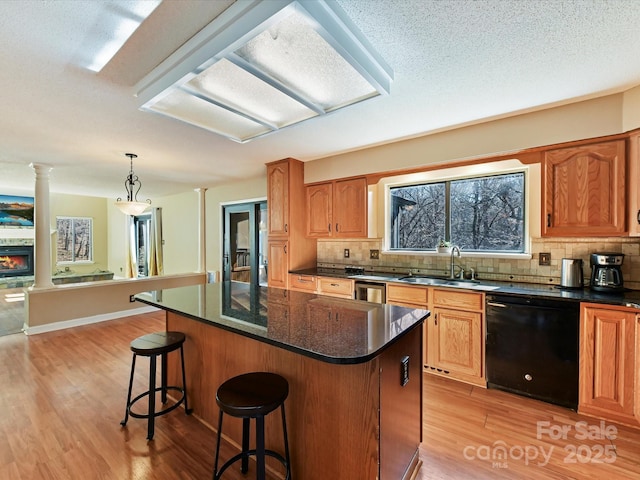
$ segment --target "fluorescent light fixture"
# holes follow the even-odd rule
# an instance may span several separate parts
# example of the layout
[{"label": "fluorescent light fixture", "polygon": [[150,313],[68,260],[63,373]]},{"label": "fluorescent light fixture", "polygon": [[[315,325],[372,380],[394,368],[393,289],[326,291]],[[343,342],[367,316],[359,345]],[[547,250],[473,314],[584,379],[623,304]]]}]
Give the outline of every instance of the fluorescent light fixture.
[{"label": "fluorescent light fixture", "polygon": [[238,0],[218,17],[139,82],[135,87],[141,110],[157,113],[203,128],[241,143],[272,133],[286,127],[389,92],[394,73],[333,0]]},{"label": "fluorescent light fixture", "polygon": [[[109,2],[103,4],[95,30],[87,41],[87,47],[95,51],[86,68],[95,72],[100,72],[104,67],[116,54],[141,24],[156,8],[162,0],[132,0],[115,3]],[[97,44],[92,48],[91,43]]]}]

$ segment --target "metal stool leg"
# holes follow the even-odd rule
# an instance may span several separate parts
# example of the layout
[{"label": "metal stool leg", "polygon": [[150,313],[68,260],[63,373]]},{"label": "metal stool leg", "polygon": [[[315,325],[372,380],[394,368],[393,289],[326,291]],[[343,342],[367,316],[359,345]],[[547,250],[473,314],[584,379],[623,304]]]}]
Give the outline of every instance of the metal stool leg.
[{"label": "metal stool leg", "polygon": [[286,473],[285,480],[291,480],[291,468],[289,450],[287,430],[286,424],[285,409],[284,402],[281,406],[281,411],[283,431],[285,452],[286,466]]},{"label": "metal stool leg", "polygon": [[250,426],[250,418],[243,418],[242,448],[241,472],[244,474],[248,471],[249,448]]},{"label": "metal stool leg", "polygon": [[161,401],[163,405],[167,403],[167,354],[164,352],[161,356]]},{"label": "metal stool leg", "polygon": [[151,355],[150,358],[149,396],[148,423],[148,432],[147,439],[152,441],[154,434],[155,406],[155,396],[156,374],[156,355]]},{"label": "metal stool leg", "polygon": [[185,412],[188,416],[193,412],[188,406],[188,401],[186,381],[185,365],[183,349],[182,344],[180,347],[181,364],[183,385],[184,399]]},{"label": "metal stool leg", "polygon": [[265,467],[265,443],[264,420],[264,416],[260,415],[256,417],[256,453],[257,475],[257,480],[265,480],[266,476]]},{"label": "metal stool leg", "polygon": [[224,411],[220,410],[219,415],[218,429],[217,438],[215,458],[214,463],[214,467],[213,480],[219,480],[218,469],[219,454],[221,439],[222,426],[223,416],[223,412]]},{"label": "metal stool leg", "polygon": [[132,363],[130,375],[130,380],[128,390],[127,401],[124,419],[119,423],[123,426],[125,426],[128,420],[129,415],[131,398],[133,381],[134,377],[136,359],[136,355],[137,354],[133,353]]}]

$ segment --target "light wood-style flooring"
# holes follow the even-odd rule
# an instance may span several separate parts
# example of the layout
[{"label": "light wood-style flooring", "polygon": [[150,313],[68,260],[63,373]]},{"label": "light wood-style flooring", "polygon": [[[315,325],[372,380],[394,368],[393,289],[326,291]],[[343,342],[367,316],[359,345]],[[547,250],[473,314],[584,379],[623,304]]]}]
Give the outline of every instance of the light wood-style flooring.
[{"label": "light wood-style flooring", "polygon": [[[29,337],[19,334],[0,337],[0,480],[76,479],[159,480],[211,478],[215,440],[214,433],[194,416],[186,416],[180,409],[157,419],[155,440],[146,442],[146,421],[132,418],[125,429],[121,427],[131,359],[129,341],[143,334],[164,329],[164,314],[159,312]],[[424,441],[421,450],[422,467],[417,480],[446,479],[640,479],[640,431],[607,423],[618,430],[616,439],[576,440],[575,422],[584,421],[591,426],[598,426],[598,421],[558,407],[496,391],[474,387],[425,375],[424,414]],[[566,440],[553,440],[544,433],[537,438],[537,421],[548,422],[549,427],[570,427]],[[148,364],[139,356],[135,389],[145,390]],[[542,454],[528,462],[520,454],[528,451],[531,458],[535,449],[551,452],[550,461],[542,466]],[[484,459],[497,451],[496,444],[505,446],[508,454],[504,460]],[[252,469],[245,478],[236,469],[225,472],[225,480],[254,478]],[[604,458],[612,458],[612,463],[593,462],[601,446]],[[227,458],[235,451],[224,443],[221,458]],[[330,480],[296,478],[294,464],[293,480]],[[571,457],[572,445],[580,455]]]}]

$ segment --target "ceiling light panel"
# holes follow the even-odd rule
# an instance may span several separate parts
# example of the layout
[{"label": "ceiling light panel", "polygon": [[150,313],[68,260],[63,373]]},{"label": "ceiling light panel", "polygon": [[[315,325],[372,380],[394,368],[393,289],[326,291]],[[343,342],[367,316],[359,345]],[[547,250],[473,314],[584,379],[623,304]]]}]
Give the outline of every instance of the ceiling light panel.
[{"label": "ceiling light panel", "polygon": [[256,0],[239,0],[149,74],[135,87],[143,109],[167,115],[220,134],[239,142],[244,142],[294,124],[388,92],[393,73],[335,2],[320,0],[271,0],[267,2]]},{"label": "ceiling light panel", "polygon": [[238,56],[276,80],[291,87],[327,112],[378,95],[378,91],[370,84],[332,47],[316,32],[308,17],[293,9],[290,15],[249,41],[235,52]]},{"label": "ceiling light panel", "polygon": [[243,112],[247,115],[270,125],[275,129],[281,128],[290,124],[302,121],[316,115],[315,112],[252,74],[225,59],[222,59],[185,84],[186,91],[195,92],[212,99],[222,104],[226,104],[234,110]]},{"label": "ceiling light panel", "polygon": [[271,129],[247,118],[178,89],[176,89],[149,107],[150,110],[194,125],[230,138],[239,142],[268,133]]}]

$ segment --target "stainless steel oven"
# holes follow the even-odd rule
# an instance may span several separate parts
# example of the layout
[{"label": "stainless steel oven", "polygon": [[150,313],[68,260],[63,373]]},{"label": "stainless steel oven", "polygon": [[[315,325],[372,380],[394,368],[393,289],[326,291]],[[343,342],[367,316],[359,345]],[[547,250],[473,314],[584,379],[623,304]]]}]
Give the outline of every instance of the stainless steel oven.
[{"label": "stainless steel oven", "polygon": [[362,300],[374,303],[384,304],[386,300],[386,286],[384,283],[366,282],[355,282],[355,298],[358,300]]}]

